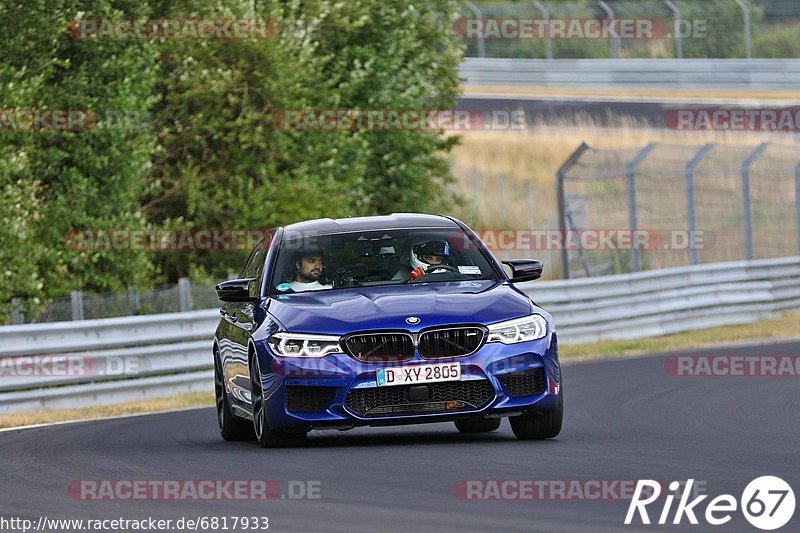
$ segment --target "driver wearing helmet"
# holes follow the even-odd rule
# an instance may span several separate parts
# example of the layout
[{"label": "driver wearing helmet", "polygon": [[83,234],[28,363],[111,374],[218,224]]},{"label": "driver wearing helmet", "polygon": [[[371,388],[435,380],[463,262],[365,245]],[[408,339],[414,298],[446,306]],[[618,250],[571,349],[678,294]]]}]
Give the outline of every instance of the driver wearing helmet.
[{"label": "driver wearing helmet", "polygon": [[448,264],[450,257],[450,245],[445,241],[427,241],[411,246],[410,261],[412,270],[410,274],[409,281],[420,277],[431,271],[435,271],[431,267]]}]

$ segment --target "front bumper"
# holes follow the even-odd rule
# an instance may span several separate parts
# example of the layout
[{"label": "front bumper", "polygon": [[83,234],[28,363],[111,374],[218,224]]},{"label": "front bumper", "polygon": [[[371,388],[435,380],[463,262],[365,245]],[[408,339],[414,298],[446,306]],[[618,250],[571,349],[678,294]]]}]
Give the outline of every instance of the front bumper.
[{"label": "front bumper", "polygon": [[[261,365],[262,371],[269,369],[262,377],[269,426],[274,430],[343,429],[371,425],[396,425],[454,420],[470,416],[508,416],[528,411],[548,411],[556,408],[560,374],[555,334],[548,334],[544,339],[516,344],[487,343],[471,356],[423,360],[417,352],[412,360],[399,364],[363,363],[343,354],[331,354],[321,359],[273,357],[267,350]],[[382,367],[440,363],[460,363],[462,376],[460,381],[428,384],[428,396],[420,399],[418,389],[409,396],[409,385],[377,387],[376,369]]]}]

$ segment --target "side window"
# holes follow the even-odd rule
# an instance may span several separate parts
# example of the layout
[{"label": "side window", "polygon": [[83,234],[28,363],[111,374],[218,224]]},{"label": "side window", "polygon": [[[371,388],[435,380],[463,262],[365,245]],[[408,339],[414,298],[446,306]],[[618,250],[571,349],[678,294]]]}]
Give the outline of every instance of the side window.
[{"label": "side window", "polygon": [[265,237],[256,246],[250,256],[239,278],[260,278],[263,272],[267,255],[271,244],[274,231],[270,230]]}]

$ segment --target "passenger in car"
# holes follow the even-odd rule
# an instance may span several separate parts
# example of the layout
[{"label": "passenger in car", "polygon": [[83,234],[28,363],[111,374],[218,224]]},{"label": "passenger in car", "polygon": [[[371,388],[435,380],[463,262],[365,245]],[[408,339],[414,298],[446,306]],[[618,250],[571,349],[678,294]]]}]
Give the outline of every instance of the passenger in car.
[{"label": "passenger in car", "polygon": [[327,284],[323,284],[319,281],[324,269],[324,256],[322,251],[307,251],[305,252],[299,252],[295,257],[295,264],[296,274],[294,279],[290,283],[291,289],[295,292],[313,291],[320,290],[333,289],[332,285]]}]

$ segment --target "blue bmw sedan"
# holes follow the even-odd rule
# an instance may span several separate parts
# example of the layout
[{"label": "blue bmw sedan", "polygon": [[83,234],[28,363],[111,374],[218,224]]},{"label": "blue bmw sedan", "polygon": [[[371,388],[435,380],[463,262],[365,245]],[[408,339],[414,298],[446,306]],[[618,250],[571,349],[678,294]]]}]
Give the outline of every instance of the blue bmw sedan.
[{"label": "blue bmw sedan", "polygon": [[551,317],[514,284],[540,278],[543,264],[533,260],[506,261],[510,275],[468,226],[451,217],[414,214],[397,214],[389,216],[309,221],[270,230],[251,253],[238,278],[218,284],[215,290],[223,305],[213,344],[216,406],[221,436],[226,440],[256,439],[263,447],[300,445],[311,430],[453,421],[460,433],[494,432],[506,416],[518,439],[545,439],[557,436],[562,426],[563,404],[556,331]]}]

